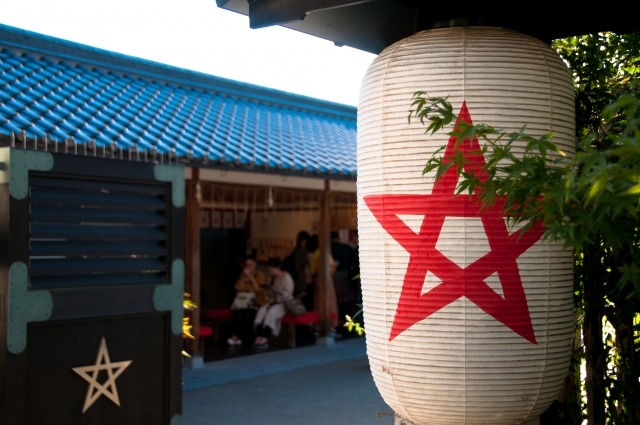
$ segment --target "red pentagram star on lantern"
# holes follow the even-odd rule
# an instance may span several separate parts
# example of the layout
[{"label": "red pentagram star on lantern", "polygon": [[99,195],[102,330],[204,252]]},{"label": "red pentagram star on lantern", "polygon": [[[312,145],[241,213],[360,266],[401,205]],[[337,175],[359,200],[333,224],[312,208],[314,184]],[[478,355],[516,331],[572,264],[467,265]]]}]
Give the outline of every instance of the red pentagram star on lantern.
[{"label": "red pentagram star on lantern", "polygon": [[[384,229],[410,254],[410,258],[389,339],[393,339],[405,330],[464,296],[485,312],[530,342],[537,344],[532,325],[529,310],[516,259],[540,239],[544,230],[540,223],[526,232],[518,231],[510,235],[501,210],[505,203],[499,200],[490,208],[483,210],[477,202],[476,196],[470,197],[466,195],[455,196],[457,181],[455,167],[451,167],[434,186],[431,195],[373,195],[364,197],[364,201]],[[460,267],[435,248],[446,217],[464,217],[481,218],[488,240],[490,252],[466,267]],[[465,165],[465,172],[473,171],[479,179],[486,179],[487,175],[483,170],[485,163],[477,138],[471,141],[467,138],[457,147],[471,164]],[[424,215],[418,235],[399,218],[397,214]],[[504,298],[499,295],[483,281],[494,273],[498,275],[503,288]],[[443,282],[424,294],[421,293],[428,270]],[[445,153],[445,159],[454,155],[454,149],[457,137],[450,137]],[[472,124],[465,102],[457,119]]]}]

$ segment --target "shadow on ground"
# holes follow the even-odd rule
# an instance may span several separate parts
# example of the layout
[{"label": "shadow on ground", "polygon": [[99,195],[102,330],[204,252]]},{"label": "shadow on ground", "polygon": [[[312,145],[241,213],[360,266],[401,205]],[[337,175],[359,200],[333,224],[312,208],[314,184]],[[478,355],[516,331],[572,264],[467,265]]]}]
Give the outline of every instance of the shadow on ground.
[{"label": "shadow on ground", "polygon": [[375,386],[370,372],[367,357],[360,356],[355,358],[316,365],[221,384],[183,392],[183,425],[378,425],[387,425],[393,422],[390,416],[375,417],[378,412],[390,413],[391,409],[384,403]]}]

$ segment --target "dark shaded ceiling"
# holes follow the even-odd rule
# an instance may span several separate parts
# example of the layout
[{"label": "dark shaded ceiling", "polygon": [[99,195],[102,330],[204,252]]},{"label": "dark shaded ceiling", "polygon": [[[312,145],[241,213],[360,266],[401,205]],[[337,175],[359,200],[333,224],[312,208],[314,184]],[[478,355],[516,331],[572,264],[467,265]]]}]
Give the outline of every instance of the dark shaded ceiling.
[{"label": "dark shaded ceiling", "polygon": [[640,2],[636,0],[622,4],[617,7],[588,7],[586,3],[562,1],[550,2],[527,2],[451,1],[446,3],[423,0],[216,0],[219,7],[250,16],[250,28],[279,25],[332,41],[339,45],[345,45],[376,54],[395,42],[422,30],[441,27],[482,25],[509,28],[548,41],[557,38],[607,31],[626,33],[640,31]]}]

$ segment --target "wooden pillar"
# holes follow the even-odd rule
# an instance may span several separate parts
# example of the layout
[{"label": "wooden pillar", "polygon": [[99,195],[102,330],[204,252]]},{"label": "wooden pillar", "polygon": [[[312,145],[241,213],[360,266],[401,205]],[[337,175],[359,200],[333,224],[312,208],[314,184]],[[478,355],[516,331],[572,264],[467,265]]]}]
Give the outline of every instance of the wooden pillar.
[{"label": "wooden pillar", "polygon": [[[201,275],[201,267],[200,260],[201,256],[200,241],[200,208],[201,194],[199,174],[199,168],[192,168],[192,177],[187,186],[186,218],[185,223],[186,274],[185,291],[189,293],[194,303],[200,307],[201,305],[200,295],[201,289],[200,279]],[[192,327],[192,332],[196,339],[192,340],[188,340],[187,350],[191,356],[195,359],[201,356],[201,349],[198,336],[200,331],[200,310],[194,310],[189,315]],[[194,365],[198,362],[193,362]]]},{"label": "wooden pillar", "polygon": [[323,296],[323,302],[321,307],[323,310],[321,316],[323,320],[321,324],[322,340],[325,344],[331,344],[333,340],[330,335],[331,325],[331,297],[330,291],[332,283],[330,267],[331,247],[330,233],[331,229],[330,216],[330,184],[329,180],[325,180],[325,189],[321,198],[320,213],[319,246],[320,251],[319,264],[319,279]]}]

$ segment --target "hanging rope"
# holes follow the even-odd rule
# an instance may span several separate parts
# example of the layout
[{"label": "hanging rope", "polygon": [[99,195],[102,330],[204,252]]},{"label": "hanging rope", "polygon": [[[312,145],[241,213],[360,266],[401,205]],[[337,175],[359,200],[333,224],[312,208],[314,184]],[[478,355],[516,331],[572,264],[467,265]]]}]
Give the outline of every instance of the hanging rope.
[{"label": "hanging rope", "polygon": [[253,201],[252,206],[253,214],[255,215],[256,210],[257,206],[257,189],[254,189],[253,192]]},{"label": "hanging rope", "polygon": [[233,227],[236,228],[238,227],[237,218],[237,189],[234,189],[234,196],[233,215]]}]

